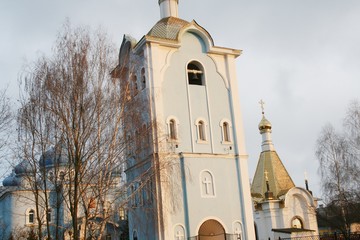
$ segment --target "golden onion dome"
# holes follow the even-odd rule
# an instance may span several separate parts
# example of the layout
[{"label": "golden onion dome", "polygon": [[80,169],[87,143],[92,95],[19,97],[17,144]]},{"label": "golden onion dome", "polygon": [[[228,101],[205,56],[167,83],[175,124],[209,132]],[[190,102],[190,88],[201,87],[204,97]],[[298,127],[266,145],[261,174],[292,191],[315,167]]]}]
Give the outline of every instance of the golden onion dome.
[{"label": "golden onion dome", "polygon": [[270,121],[267,120],[264,115],[263,115],[262,119],[259,124],[258,127],[261,132],[261,130],[270,129],[271,131],[272,126],[270,122]]}]

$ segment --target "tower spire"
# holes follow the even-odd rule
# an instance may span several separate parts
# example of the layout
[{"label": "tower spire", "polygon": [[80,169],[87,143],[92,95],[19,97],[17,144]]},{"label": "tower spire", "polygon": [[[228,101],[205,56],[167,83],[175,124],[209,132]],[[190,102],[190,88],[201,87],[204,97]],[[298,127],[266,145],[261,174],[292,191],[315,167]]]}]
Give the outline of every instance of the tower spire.
[{"label": "tower spire", "polygon": [[295,186],[291,178],[280,159],[272,143],[271,134],[272,125],[265,117],[264,108],[265,102],[261,99],[259,103],[261,106],[262,114],[262,118],[258,126],[258,128],[262,137],[262,151],[260,155],[258,163],[251,188],[251,192],[255,198],[260,198],[266,200],[279,199],[279,197]]},{"label": "tower spire", "polygon": [[160,13],[161,19],[169,17],[178,17],[178,4],[179,0],[160,0],[158,1],[160,8]]},{"label": "tower spire", "polygon": [[262,151],[273,151],[274,149],[273,142],[272,144],[271,132],[272,126],[270,122],[265,118],[264,112],[264,108],[265,102],[261,99],[259,102],[260,106],[261,104],[262,114],[262,119],[259,124],[258,127],[262,136]]}]

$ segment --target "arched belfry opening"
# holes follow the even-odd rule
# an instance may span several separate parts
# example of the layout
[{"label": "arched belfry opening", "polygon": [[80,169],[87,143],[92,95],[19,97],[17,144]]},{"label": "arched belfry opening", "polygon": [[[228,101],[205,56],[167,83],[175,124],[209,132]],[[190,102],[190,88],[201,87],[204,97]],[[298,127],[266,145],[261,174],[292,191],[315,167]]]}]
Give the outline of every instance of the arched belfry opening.
[{"label": "arched belfry opening", "polygon": [[204,76],[201,64],[193,61],[194,62],[190,62],[187,67],[188,83],[191,85],[204,85]]},{"label": "arched belfry opening", "polygon": [[225,231],[223,227],[218,221],[211,219],[206,221],[200,226],[198,234],[198,239],[201,240],[226,240],[226,235]]}]

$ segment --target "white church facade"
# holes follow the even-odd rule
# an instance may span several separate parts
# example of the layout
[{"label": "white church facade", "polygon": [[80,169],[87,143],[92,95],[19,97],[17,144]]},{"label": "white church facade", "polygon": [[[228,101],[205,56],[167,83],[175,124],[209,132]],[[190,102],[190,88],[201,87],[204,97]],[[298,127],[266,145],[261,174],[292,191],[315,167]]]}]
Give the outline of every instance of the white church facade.
[{"label": "white church facade", "polygon": [[[134,148],[129,149],[129,159],[126,173],[130,186],[129,195],[133,197],[128,210],[130,239],[178,240],[187,239],[219,240],[226,239],[255,239],[253,215],[243,128],[238,92],[238,82],[236,77],[235,60],[241,54],[240,50],[215,46],[210,34],[194,21],[190,22],[178,18],[178,0],[159,0],[161,18],[143,38],[137,41],[129,36],[125,36],[120,51],[120,62],[113,74],[122,84],[122,93],[128,101],[126,112],[129,118],[124,124],[124,131],[130,141],[134,140]],[[148,130],[147,134],[139,136],[144,130]],[[146,149],[140,147],[147,145]]]}]

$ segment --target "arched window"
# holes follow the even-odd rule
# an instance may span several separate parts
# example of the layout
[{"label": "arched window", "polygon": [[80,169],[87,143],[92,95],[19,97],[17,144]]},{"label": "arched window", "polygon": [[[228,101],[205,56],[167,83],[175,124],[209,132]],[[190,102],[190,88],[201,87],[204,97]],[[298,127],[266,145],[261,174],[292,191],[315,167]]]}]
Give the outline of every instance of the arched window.
[{"label": "arched window", "polygon": [[50,224],[52,217],[52,210],[50,209],[48,209],[46,215],[46,219]]},{"label": "arched window", "polygon": [[231,136],[231,128],[232,128],[230,120],[224,119],[220,121],[219,125],[221,129],[222,137],[222,144],[231,144],[232,139]]},{"label": "arched window", "polygon": [[119,210],[119,219],[122,220],[126,220],[126,213],[124,208],[122,207],[120,207]]},{"label": "arched window", "polygon": [[170,138],[172,140],[176,140],[177,138],[176,123],[174,119],[171,119],[169,122]]},{"label": "arched window", "polygon": [[133,232],[133,240],[138,240],[137,232],[135,229]]},{"label": "arched window", "polygon": [[194,62],[190,62],[187,67],[188,83],[191,85],[204,85],[204,79],[203,72],[201,69],[201,64],[193,61]]},{"label": "arched window", "polygon": [[292,228],[303,229],[303,225],[302,220],[298,217],[294,217],[291,222],[291,226]]},{"label": "arched window", "polygon": [[132,87],[133,95],[136,95],[138,91],[138,88],[137,79],[136,75],[133,75],[132,78]]},{"label": "arched window", "polygon": [[207,143],[207,123],[205,119],[203,118],[198,118],[197,120],[196,118],[195,124],[196,128],[195,128],[197,136],[197,143],[199,143],[203,144]]},{"label": "arched window", "polygon": [[146,184],[146,196],[145,200],[148,205],[152,205],[151,204],[153,201],[152,187],[153,187],[152,181],[150,178]]},{"label": "arched window", "polygon": [[142,85],[142,89],[145,89],[146,87],[146,83],[145,70],[143,67],[141,70],[141,77]]},{"label": "arched window", "polygon": [[35,211],[32,209],[30,209],[28,213],[28,223],[30,224],[34,224],[35,218]]},{"label": "arched window", "polygon": [[65,174],[62,170],[59,175],[61,181],[63,181],[65,178]]},{"label": "arched window", "polygon": [[51,170],[48,175],[49,176],[49,180],[52,181],[54,180],[54,174]]},{"label": "arched window", "polygon": [[130,188],[131,196],[131,200],[130,198],[131,204],[132,207],[136,207],[135,194],[135,186],[133,185],[132,184]]},{"label": "arched window", "polygon": [[202,141],[206,141],[205,130],[205,125],[203,121],[199,121],[198,124],[198,139]]},{"label": "arched window", "polygon": [[171,141],[177,141],[179,137],[178,138],[179,121],[175,116],[171,115],[172,116],[168,116],[166,120],[168,135],[168,139]]},{"label": "arched window", "polygon": [[224,140],[225,142],[229,142],[230,141],[229,132],[229,124],[226,122],[223,123],[223,128]]}]

